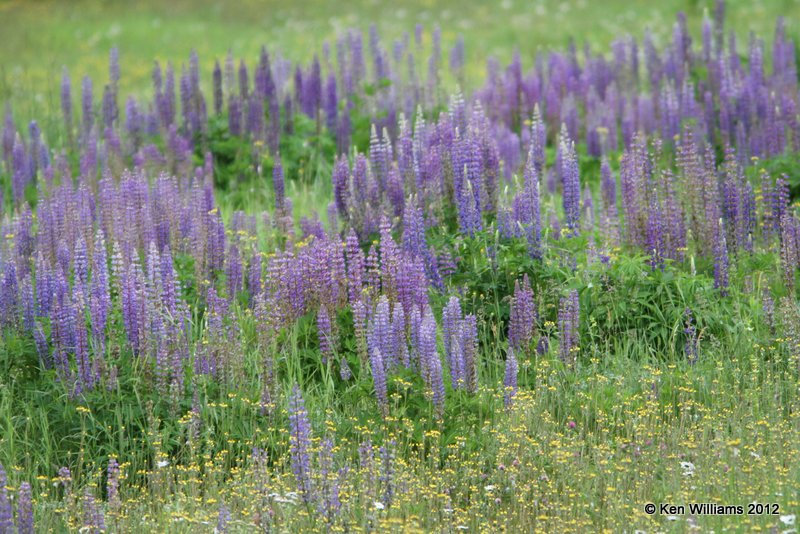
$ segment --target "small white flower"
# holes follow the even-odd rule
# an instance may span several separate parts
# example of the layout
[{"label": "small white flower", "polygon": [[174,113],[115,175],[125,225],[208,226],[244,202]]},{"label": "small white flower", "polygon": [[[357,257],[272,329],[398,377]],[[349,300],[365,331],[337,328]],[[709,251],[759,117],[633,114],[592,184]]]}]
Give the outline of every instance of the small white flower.
[{"label": "small white flower", "polygon": [[690,462],[684,461],[685,462],[681,462],[680,466],[683,471],[683,476],[691,476],[694,474],[695,470],[696,469],[694,464]]},{"label": "small white flower", "polygon": [[678,516],[674,515],[669,515],[665,518],[669,521],[676,521],[678,520]]},{"label": "small white flower", "polygon": [[750,455],[753,457],[757,459],[759,459],[761,456],[757,453],[751,450]]},{"label": "small white flower", "polygon": [[493,485],[488,485],[484,487],[484,490],[488,492],[492,492],[495,488],[495,486]]},{"label": "small white flower", "polygon": [[385,509],[385,505],[383,503],[376,501],[374,503],[374,508],[378,510],[382,510]]},{"label": "small white flower", "polygon": [[794,525],[796,520],[796,515],[794,514],[790,514],[792,515],[781,515],[779,518],[782,523],[788,526]]},{"label": "small white flower", "polygon": [[455,528],[458,530],[468,530],[469,527],[465,525],[459,525]]},{"label": "small white flower", "polygon": [[157,467],[159,468],[163,468],[168,466],[169,465],[169,461],[165,460],[161,460],[157,462]]}]

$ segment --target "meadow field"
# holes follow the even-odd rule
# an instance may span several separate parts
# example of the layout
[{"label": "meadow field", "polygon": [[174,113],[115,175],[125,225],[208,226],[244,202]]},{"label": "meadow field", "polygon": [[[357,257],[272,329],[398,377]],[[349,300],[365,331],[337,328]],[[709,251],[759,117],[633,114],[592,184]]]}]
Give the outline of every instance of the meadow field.
[{"label": "meadow field", "polygon": [[44,532],[753,532],[796,533],[800,508],[800,68],[800,1],[536,1],[284,2],[0,1],[0,534]]}]

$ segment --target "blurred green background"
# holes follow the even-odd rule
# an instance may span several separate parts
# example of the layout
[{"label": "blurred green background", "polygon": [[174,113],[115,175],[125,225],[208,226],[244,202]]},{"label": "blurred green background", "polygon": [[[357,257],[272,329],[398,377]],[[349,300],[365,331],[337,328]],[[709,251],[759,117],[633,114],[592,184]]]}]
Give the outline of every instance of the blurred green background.
[{"label": "blurred green background", "polygon": [[[564,47],[571,36],[581,45],[588,40],[594,50],[606,50],[610,40],[629,33],[639,38],[648,27],[658,39],[669,39],[676,12],[686,11],[694,35],[698,35],[704,12],[713,10],[714,0],[503,0],[494,3],[481,0],[418,0],[404,1],[354,0],[343,2],[324,0],[268,1],[240,0],[235,2],[171,0],[107,1],[0,1],[0,102],[11,101],[17,118],[41,117],[59,108],[59,83],[63,65],[70,70],[75,92],[83,75],[88,73],[101,88],[107,79],[108,51],[113,45],[120,48],[123,93],[148,91],[153,59],[184,63],[192,47],[198,51],[204,76],[209,77],[214,58],[223,58],[229,49],[238,57],[255,59],[262,44],[288,58],[308,61],[326,39],[333,44],[336,35],[349,26],[366,30],[374,21],[387,45],[420,22],[429,33],[436,23],[441,26],[445,54],[461,33],[465,36],[469,80],[479,79],[485,68],[485,58],[493,54],[506,63],[515,47],[521,50],[524,65],[530,65],[530,57],[538,48]],[[800,0],[728,0],[727,21],[743,38],[751,31],[771,37],[777,15],[785,16],[789,33],[797,37],[800,20]]]}]

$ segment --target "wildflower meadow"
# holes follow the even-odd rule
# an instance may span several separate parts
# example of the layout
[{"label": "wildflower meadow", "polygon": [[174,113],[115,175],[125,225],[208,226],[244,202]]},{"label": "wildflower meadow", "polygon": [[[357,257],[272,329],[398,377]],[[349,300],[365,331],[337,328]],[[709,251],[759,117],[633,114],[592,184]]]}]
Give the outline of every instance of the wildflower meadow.
[{"label": "wildflower meadow", "polygon": [[[459,5],[366,6],[352,17],[322,5],[317,14],[241,5],[248,15],[239,21],[203,0],[195,11],[178,1],[170,18],[146,10],[89,2],[84,15],[66,16],[65,6],[0,1],[0,121],[0,534],[47,532],[629,532],[796,532],[800,498],[800,66],[800,3],[795,0],[665,2],[658,13],[640,3],[609,2],[608,14],[585,2],[506,2],[459,20]],[[272,16],[282,24],[260,36],[258,24]]]}]

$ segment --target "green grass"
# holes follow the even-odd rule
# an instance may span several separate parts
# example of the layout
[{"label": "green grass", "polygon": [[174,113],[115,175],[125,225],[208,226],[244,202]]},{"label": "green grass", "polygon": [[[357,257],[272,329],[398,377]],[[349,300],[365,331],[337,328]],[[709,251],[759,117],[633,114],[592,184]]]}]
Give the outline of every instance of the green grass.
[{"label": "green grass", "polygon": [[[794,299],[779,304],[776,324],[769,324],[761,307],[764,293],[783,294],[778,253],[769,249],[732,266],[730,296],[721,299],[713,287],[710,261],[676,263],[653,273],[643,256],[617,249],[607,270],[588,265],[585,238],[549,240],[545,260],[532,263],[520,241],[497,246],[496,235],[453,239],[446,225],[429,236],[436,246],[449,247],[463,259],[451,283],[464,288],[464,308],[479,315],[482,343],[479,394],[470,396],[448,388],[445,418],[436,421],[419,376],[401,372],[390,378],[390,417],[382,419],[373,396],[371,375],[356,360],[350,311],[340,313],[340,353],[348,357],[356,379],[342,382],[335,364],[321,364],[313,316],[306,316],[266,344],[259,339],[252,311],[234,305],[228,320],[240,323],[241,332],[225,350],[240,361],[234,381],[195,379],[196,398],[171,399],[154,389],[151,369],[131,355],[122,333],[116,300],[108,357],[121,365],[119,384],[73,400],[52,371],[40,370],[33,341],[6,330],[0,338],[0,462],[8,469],[11,495],[24,479],[35,486],[37,526],[42,531],[76,531],[82,523],[82,492],[106,496],[105,470],[112,456],[122,463],[122,509],[102,503],[111,531],[212,532],[222,502],[233,511],[233,532],[327,530],[314,509],[279,501],[296,488],[288,460],[287,401],[292,382],[301,385],[314,429],[314,457],[323,438],[336,439],[335,467],[348,466],[353,473],[343,486],[347,522],[335,528],[386,530],[452,532],[465,525],[471,531],[688,531],[692,523],[644,514],[644,503],[716,502],[720,504],[779,503],[781,515],[800,511],[800,356],[800,312]],[[518,46],[527,65],[537,48],[563,47],[571,36],[602,51],[611,39],[629,32],[639,36],[648,24],[661,40],[669,37],[675,11],[686,10],[695,36],[706,2],[531,2],[508,1],[492,8],[477,0],[382,5],[371,1],[344,12],[337,2],[265,4],[244,1],[234,8],[208,2],[135,3],[0,2],[0,98],[11,103],[18,118],[36,116],[45,127],[58,124],[60,66],[71,69],[75,92],[80,74],[87,72],[99,83],[106,78],[108,48],[121,47],[123,90],[148,95],[152,59],[181,63],[195,47],[204,73],[229,50],[253,60],[262,44],[302,61],[341,29],[376,21],[383,35],[400,35],[417,24],[441,23],[446,49],[460,32],[466,34],[470,80],[479,81],[485,66],[476,60],[492,52],[505,61]],[[520,392],[511,409],[503,408],[503,334],[493,330],[507,318],[509,292],[520,272],[530,272],[544,328],[555,341],[548,353],[520,352]],[[283,153],[292,169],[286,188],[298,215],[324,211],[331,194],[329,157],[296,147]],[[777,14],[786,15],[789,32],[797,36],[800,0],[728,3],[728,23],[740,34],[770,35]],[[557,357],[556,310],[559,297],[571,287],[581,292],[583,342],[575,369],[567,368]],[[368,470],[358,466],[358,444],[369,438],[376,448],[394,439],[397,451],[395,500],[389,510],[375,509],[385,495]],[[216,193],[226,218],[236,209],[253,214],[273,206],[268,166],[261,177],[228,182]],[[778,516],[694,517],[703,531],[787,530]],[[683,309],[693,309],[701,341],[699,361],[692,366],[683,356]],[[260,404],[265,354],[274,362],[278,394],[266,414]],[[196,305],[192,264],[176,257],[177,267]],[[57,469],[69,464],[76,485],[68,489],[58,484]],[[582,179],[597,186],[597,162],[588,161]],[[191,330],[194,342],[201,343],[203,316],[197,311]],[[268,466],[252,459],[252,447],[264,448]],[[437,314],[443,304],[441,295],[432,298]],[[497,266],[486,255],[488,247],[497,253]],[[275,244],[263,234],[263,251]],[[681,462],[693,464],[691,475]]]}]

